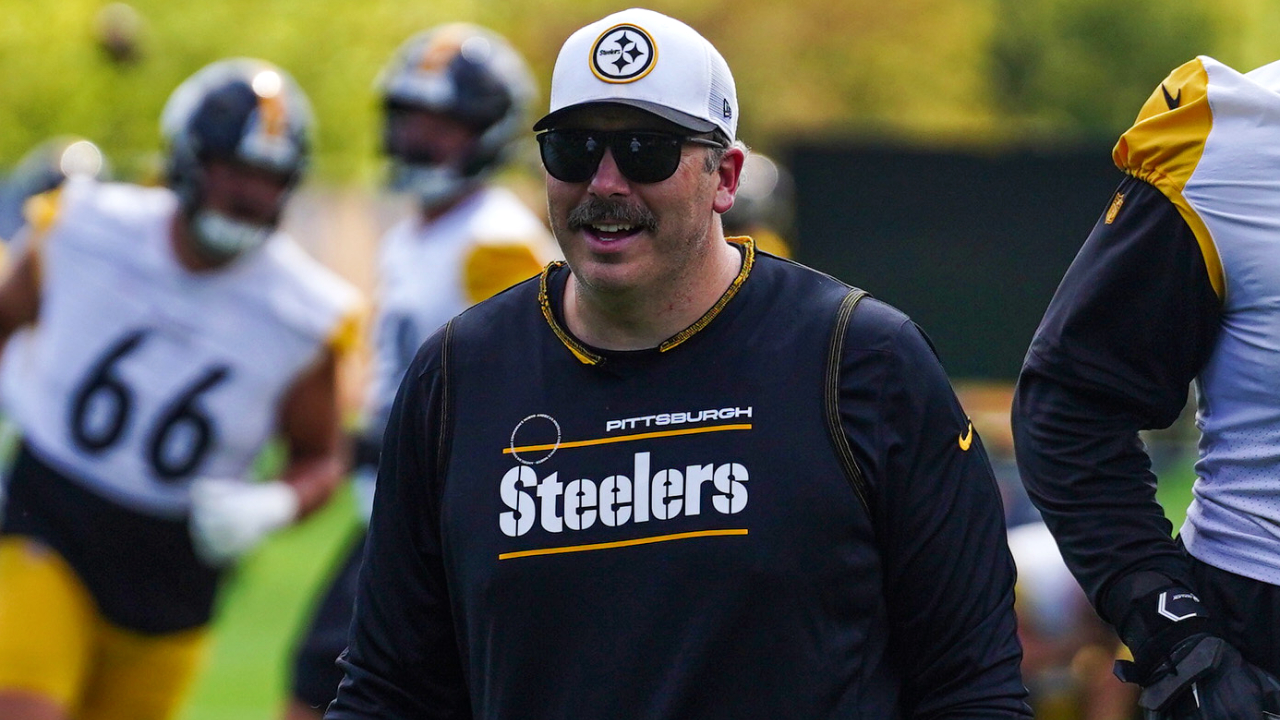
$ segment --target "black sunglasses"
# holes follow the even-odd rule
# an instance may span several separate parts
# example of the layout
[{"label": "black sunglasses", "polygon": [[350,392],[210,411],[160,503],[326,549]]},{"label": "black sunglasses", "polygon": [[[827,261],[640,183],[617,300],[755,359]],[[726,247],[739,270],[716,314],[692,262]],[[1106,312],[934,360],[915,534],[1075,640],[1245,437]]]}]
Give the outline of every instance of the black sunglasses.
[{"label": "black sunglasses", "polygon": [[645,184],[661,182],[672,176],[680,164],[683,144],[693,144],[721,148],[729,147],[724,143],[716,140],[654,131],[621,131],[551,130],[537,135],[543,165],[551,176],[563,182],[578,183],[589,181],[595,173],[606,148],[610,150],[613,158],[623,176],[633,182]]}]

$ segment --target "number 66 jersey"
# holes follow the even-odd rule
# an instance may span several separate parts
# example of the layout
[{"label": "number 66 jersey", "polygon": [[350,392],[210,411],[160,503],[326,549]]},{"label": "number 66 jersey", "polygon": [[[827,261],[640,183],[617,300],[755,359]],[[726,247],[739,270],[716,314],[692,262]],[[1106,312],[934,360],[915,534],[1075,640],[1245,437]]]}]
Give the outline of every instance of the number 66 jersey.
[{"label": "number 66 jersey", "polygon": [[178,205],[169,190],[72,180],[61,191],[56,211],[37,225],[40,278],[40,318],[11,366],[6,399],[32,453],[45,463],[95,493],[135,511],[159,517],[178,519],[189,510],[188,482],[196,476],[245,477],[257,453],[275,430],[279,401],[295,379],[329,347],[344,349],[354,338],[359,299],[355,289],[316,262],[283,233],[277,233],[264,247],[214,271],[192,272],[180,265],[172,249],[170,224]]}]

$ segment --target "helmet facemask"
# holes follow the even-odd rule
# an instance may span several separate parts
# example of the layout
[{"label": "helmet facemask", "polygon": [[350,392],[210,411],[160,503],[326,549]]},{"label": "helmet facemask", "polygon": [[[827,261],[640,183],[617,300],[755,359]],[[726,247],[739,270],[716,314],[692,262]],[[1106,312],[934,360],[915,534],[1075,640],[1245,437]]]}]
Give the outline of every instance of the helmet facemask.
[{"label": "helmet facemask", "polygon": [[229,259],[263,246],[275,231],[275,226],[252,223],[235,218],[216,210],[201,208],[196,210],[189,220],[189,226],[193,236],[200,248],[201,253],[215,260]]},{"label": "helmet facemask", "polygon": [[389,161],[388,187],[394,191],[410,193],[427,209],[442,206],[465,194],[479,181],[467,171],[480,131],[448,115],[419,107],[391,102],[384,108],[383,149]]}]

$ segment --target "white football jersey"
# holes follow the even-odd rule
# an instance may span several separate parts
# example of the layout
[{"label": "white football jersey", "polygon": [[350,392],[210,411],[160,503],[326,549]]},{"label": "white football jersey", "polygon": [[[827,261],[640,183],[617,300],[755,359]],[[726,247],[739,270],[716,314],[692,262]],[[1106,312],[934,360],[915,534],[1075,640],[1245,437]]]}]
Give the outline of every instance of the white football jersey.
[{"label": "white football jersey", "polygon": [[1202,432],[1194,497],[1180,535],[1192,555],[1216,567],[1272,584],[1280,583],[1280,398],[1280,261],[1280,61],[1244,74],[1205,56],[1177,68],[1151,95],[1135,124],[1116,145],[1115,160],[1123,169],[1159,188],[1175,205],[1199,241],[1211,281],[1222,302],[1221,328],[1211,357],[1197,379],[1198,425]]},{"label": "white football jersey", "polygon": [[97,493],[136,510],[166,517],[178,517],[189,508],[188,483],[196,476],[245,477],[261,448],[276,429],[280,401],[297,377],[329,347],[341,350],[350,342],[360,302],[355,289],[319,264],[283,233],[219,271],[192,273],[179,264],[172,248],[169,227],[178,202],[169,190],[73,179],[62,189],[57,217],[39,241],[40,313],[7,380],[8,404],[35,455]]},{"label": "white football jersey", "polygon": [[488,186],[477,191],[442,216],[427,224],[418,215],[397,224],[384,237],[380,248],[378,309],[374,329],[375,337],[373,378],[366,405],[369,426],[375,433],[382,429],[403,374],[422,342],[457,313],[503,289],[537,274],[545,263],[554,258],[553,244],[542,222],[508,189]]}]

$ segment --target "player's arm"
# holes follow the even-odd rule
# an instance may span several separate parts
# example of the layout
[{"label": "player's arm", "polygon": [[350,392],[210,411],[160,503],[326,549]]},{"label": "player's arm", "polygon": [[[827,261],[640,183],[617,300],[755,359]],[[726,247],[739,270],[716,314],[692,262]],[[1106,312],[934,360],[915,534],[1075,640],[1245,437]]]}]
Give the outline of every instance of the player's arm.
[{"label": "player's arm", "polygon": [[14,331],[25,325],[35,322],[39,312],[40,300],[38,261],[34,252],[29,249],[19,255],[12,266],[6,269],[3,281],[0,281],[0,351]]},{"label": "player's arm", "polygon": [[1220,307],[1200,245],[1173,205],[1151,185],[1129,178],[1121,185],[1122,207],[1100,220],[1065,276],[1034,339],[1023,368],[1013,406],[1015,444],[1023,480],[1060,545],[1065,558],[1102,617],[1114,625],[1134,655],[1134,663],[1118,665],[1123,678],[1145,687],[1140,703],[1158,718],[1180,703],[1197,704],[1206,719],[1258,716],[1263,692],[1280,693],[1280,683],[1243,661],[1238,652],[1217,637],[1215,621],[1199,602],[1186,556],[1171,537],[1172,528],[1155,497],[1155,480],[1137,431],[1169,426],[1183,408],[1189,383],[1209,359],[1219,325]]},{"label": "player's arm", "polygon": [[443,331],[429,339],[406,374],[393,405],[384,436],[374,505],[356,596],[356,608],[346,650],[338,661],[346,675],[326,716],[328,720],[353,720],[429,718],[471,718],[471,711],[454,626],[444,569],[439,520],[439,469],[445,382],[441,369]]},{"label": "player's arm", "polygon": [[544,262],[535,254],[535,241],[523,242],[511,240],[481,242],[476,244],[469,253],[464,264],[463,281],[468,301],[474,304],[484,300],[511,286],[535,276],[541,272]]},{"label": "player's arm", "polygon": [[878,334],[885,339],[874,346],[847,350],[842,370],[841,399],[842,424],[853,446],[865,449],[860,461],[868,480],[889,621],[888,649],[902,675],[905,718],[1028,718],[1014,610],[1014,564],[1008,548],[999,493],[984,449],[955,397],[945,373],[922,333],[900,314],[889,330],[873,327],[877,314],[885,318],[884,305],[865,300],[853,315],[846,344]]},{"label": "player's arm", "polygon": [[9,242],[10,253],[6,258],[10,263],[3,271],[3,279],[0,283],[0,352],[14,331],[37,320],[40,310],[41,286],[45,243],[62,213],[62,191],[58,189],[29,198],[23,207],[24,223]]},{"label": "player's arm", "polygon": [[257,546],[272,533],[303,518],[325,503],[341,481],[346,463],[346,447],[339,430],[339,414],[337,394],[337,357],[334,349],[326,348],[318,359],[300,375],[283,397],[279,413],[279,429],[286,446],[287,460],[280,478],[258,483],[245,482],[240,478],[201,477],[194,480],[191,487],[192,511],[190,527],[195,550],[210,565],[222,565],[231,562]]},{"label": "player's arm", "polygon": [[326,503],[340,483],[348,463],[347,445],[341,432],[338,392],[338,354],[330,348],[294,383],[283,400],[280,416],[280,429],[287,446],[287,463],[279,478],[296,493],[298,498],[297,518],[303,518]]},{"label": "player's arm", "polygon": [[1138,431],[1169,426],[1185,406],[1189,384],[1209,357],[1218,329],[1220,306],[1194,234],[1172,204],[1159,191],[1142,181],[1127,177],[1117,191],[1124,197],[1117,213],[1101,218],[1063,279],[1032,342],[1022,370],[1012,410],[1017,458],[1024,483],[1062,549],[1063,557],[1104,619],[1119,626],[1132,601],[1146,590],[1128,587],[1124,578],[1151,572],[1191,588],[1190,570],[1155,495],[1155,480]]}]

